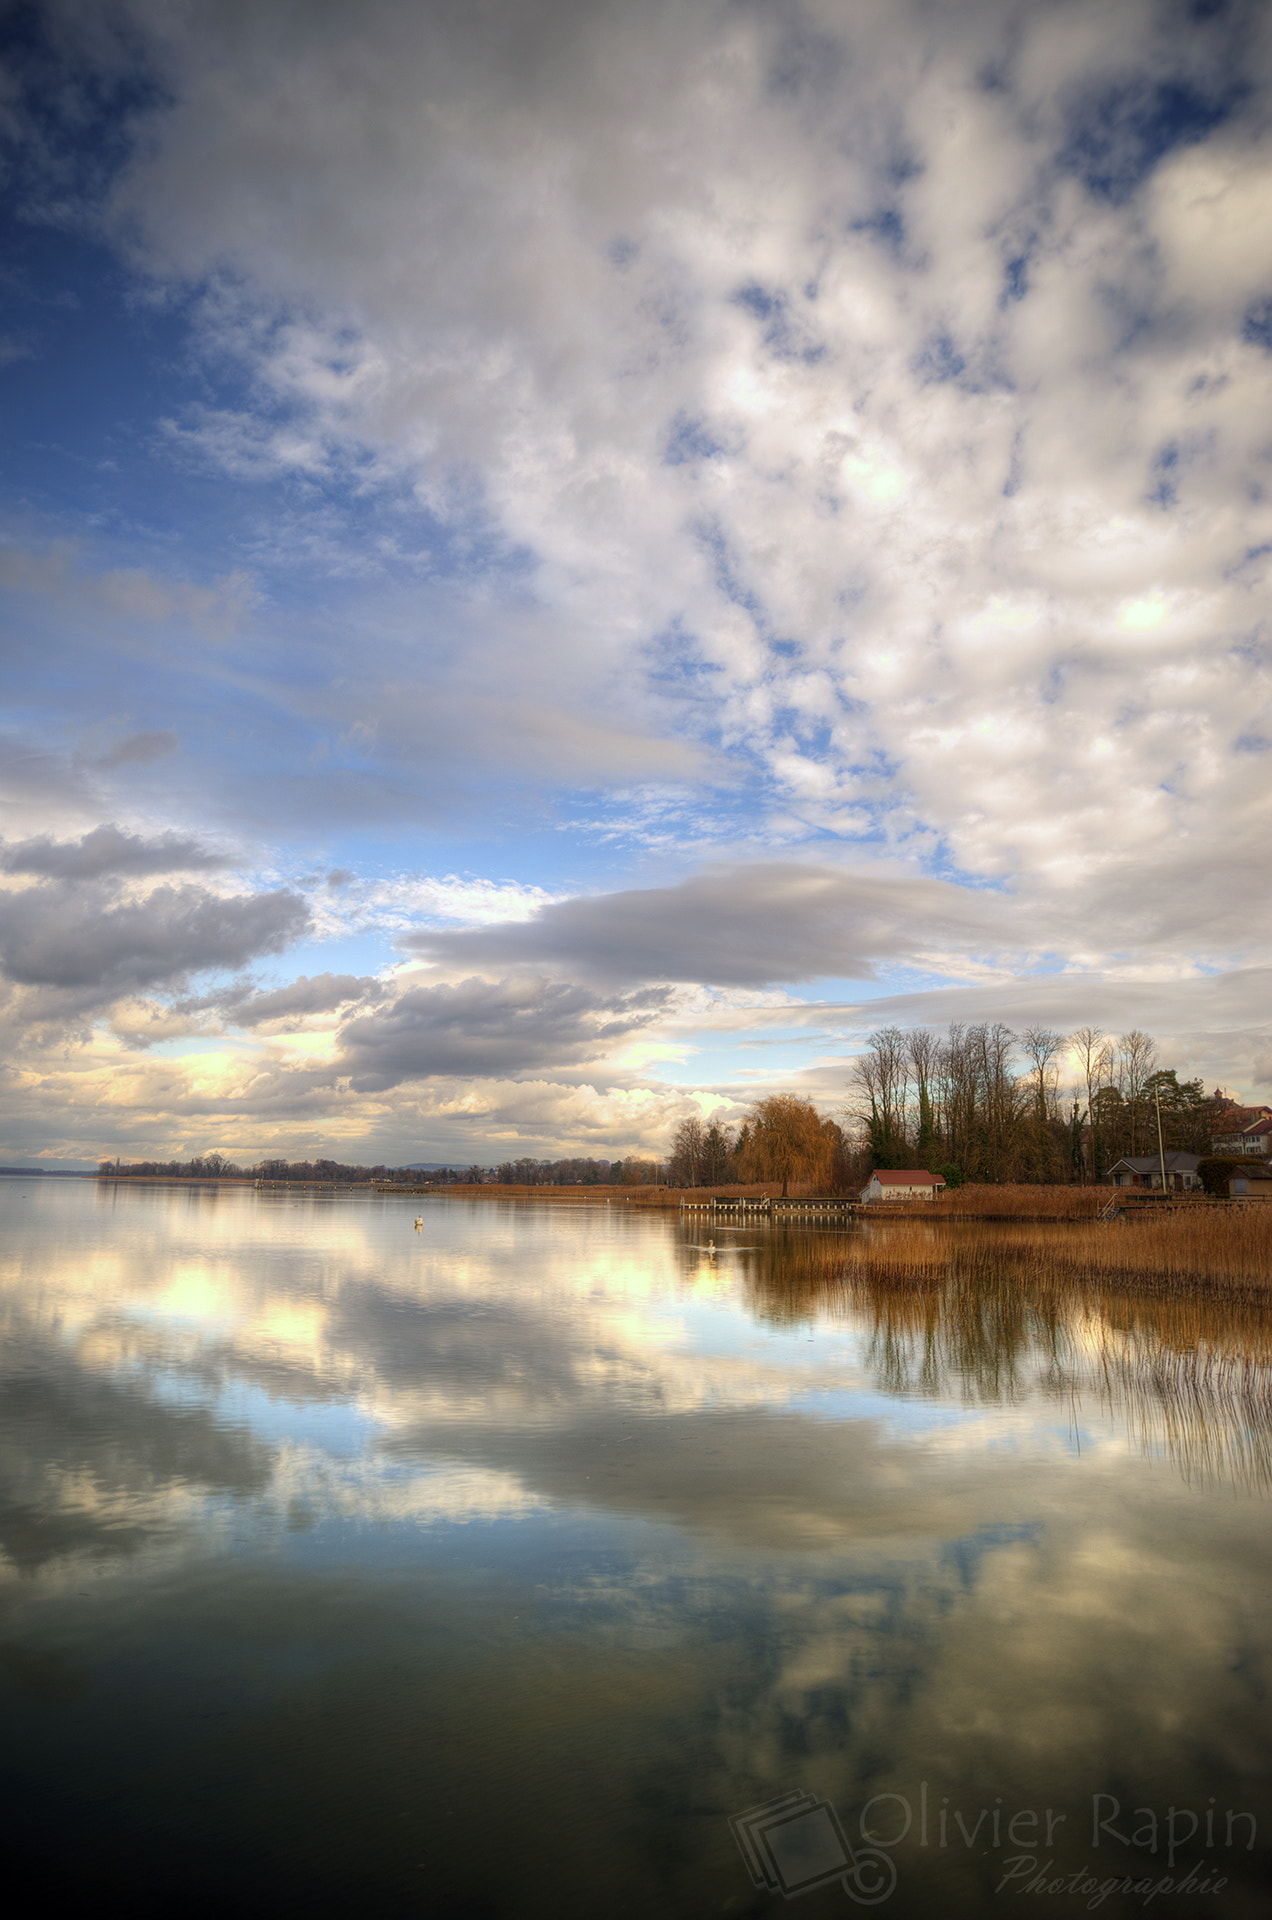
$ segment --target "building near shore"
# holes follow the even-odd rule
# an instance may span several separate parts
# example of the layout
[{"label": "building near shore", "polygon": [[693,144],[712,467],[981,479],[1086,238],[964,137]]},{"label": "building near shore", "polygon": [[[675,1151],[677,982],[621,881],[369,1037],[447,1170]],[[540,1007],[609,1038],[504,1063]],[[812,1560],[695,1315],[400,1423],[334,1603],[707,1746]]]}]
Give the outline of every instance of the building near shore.
[{"label": "building near shore", "polygon": [[1249,1155],[1265,1158],[1272,1154],[1272,1109],[1265,1106],[1246,1110],[1242,1125],[1224,1134],[1213,1136],[1211,1143],[1211,1153],[1217,1155]]},{"label": "building near shore", "polygon": [[[1108,1170],[1107,1177],[1115,1186],[1162,1190],[1162,1155],[1153,1154],[1142,1156],[1128,1156],[1117,1161]],[[1202,1155],[1177,1150],[1164,1154],[1167,1190],[1193,1190],[1201,1187],[1198,1169]]]},{"label": "building near shore", "polygon": [[922,1169],[903,1169],[899,1170],[875,1170],[861,1193],[862,1203],[893,1200],[931,1199],[946,1186],[944,1178]]}]

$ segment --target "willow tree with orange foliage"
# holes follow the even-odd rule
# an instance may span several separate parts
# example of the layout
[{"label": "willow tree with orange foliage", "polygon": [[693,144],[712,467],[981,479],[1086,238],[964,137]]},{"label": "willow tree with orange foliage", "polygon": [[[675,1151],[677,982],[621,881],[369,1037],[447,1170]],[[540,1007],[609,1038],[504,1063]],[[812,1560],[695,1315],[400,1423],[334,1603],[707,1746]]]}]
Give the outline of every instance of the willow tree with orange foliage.
[{"label": "willow tree with orange foliage", "polygon": [[791,1180],[825,1190],[832,1184],[842,1147],[842,1133],[835,1121],[822,1118],[810,1101],[780,1093],[761,1100],[753,1107],[740,1132],[736,1150],[739,1178],[743,1183],[781,1181],[783,1197],[787,1197]]}]

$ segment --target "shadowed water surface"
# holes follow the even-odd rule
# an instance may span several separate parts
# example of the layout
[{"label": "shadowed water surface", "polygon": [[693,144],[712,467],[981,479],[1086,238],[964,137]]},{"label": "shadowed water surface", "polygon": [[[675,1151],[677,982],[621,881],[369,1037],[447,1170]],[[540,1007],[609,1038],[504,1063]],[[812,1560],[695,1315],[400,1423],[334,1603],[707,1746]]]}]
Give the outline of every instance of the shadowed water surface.
[{"label": "shadowed water surface", "polygon": [[132,1911],[618,1916],[841,1912],[871,1902],[890,1915],[1143,1911],[1244,1915],[1266,1911],[1272,1555],[1268,1523],[1272,1336],[1259,1308],[1032,1284],[1015,1269],[912,1286],[861,1276],[836,1233],[716,1228],[609,1209],[0,1182],[0,1774],[14,1914],[121,1905]]}]

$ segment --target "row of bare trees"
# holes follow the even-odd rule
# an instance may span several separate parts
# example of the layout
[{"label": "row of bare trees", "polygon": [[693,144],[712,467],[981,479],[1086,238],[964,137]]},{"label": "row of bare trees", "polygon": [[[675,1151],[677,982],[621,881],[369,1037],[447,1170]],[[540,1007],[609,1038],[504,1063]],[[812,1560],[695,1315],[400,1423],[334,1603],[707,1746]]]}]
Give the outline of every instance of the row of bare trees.
[{"label": "row of bare trees", "polygon": [[523,1156],[514,1161],[502,1163],[493,1170],[498,1183],[529,1185],[585,1185],[606,1184],[616,1177],[609,1160],[584,1157],[571,1157],[553,1160]]},{"label": "row of bare trees", "polygon": [[924,1164],[977,1181],[1066,1182],[1100,1178],[1114,1159],[1156,1151],[1159,1110],[1164,1148],[1209,1153],[1211,1137],[1236,1109],[1218,1090],[1207,1098],[1199,1080],[1181,1081],[1175,1069],[1159,1067],[1154,1039],[1136,1028],[1115,1038],[1089,1025],[1069,1034],[1037,1025],[1018,1033],[1000,1023],[953,1023],[943,1035],[926,1028],[887,1027],[874,1032],[853,1067],[851,1114],[879,1168]]},{"label": "row of bare trees", "polygon": [[1241,1110],[1225,1095],[1158,1065],[1156,1042],[1138,1028],[1114,1037],[1088,1025],[1068,1035],[1039,1025],[1017,1032],[999,1022],[953,1023],[942,1033],[926,1028],[883,1027],[872,1034],[853,1067],[844,1125],[822,1116],[810,1102],[793,1095],[773,1095],[756,1103],[739,1129],[693,1117],[679,1123],[671,1143],[666,1179],[674,1186],[711,1186],[737,1182],[799,1181],[824,1191],[844,1191],[864,1183],[872,1167],[926,1166],[951,1181],[1061,1183],[1098,1180],[1119,1157],[1156,1152],[1159,1113],[1163,1148],[1209,1154],[1212,1136],[1230,1129]]},{"label": "row of bare trees", "polygon": [[276,1182],[362,1184],[408,1183],[419,1180],[416,1168],[344,1163],[325,1158],[314,1161],[290,1161],[280,1158],[270,1158],[245,1167],[214,1150],[187,1160],[146,1160],[123,1163],[120,1158],[98,1162],[99,1175],[117,1178],[179,1178],[205,1180],[253,1178]]}]

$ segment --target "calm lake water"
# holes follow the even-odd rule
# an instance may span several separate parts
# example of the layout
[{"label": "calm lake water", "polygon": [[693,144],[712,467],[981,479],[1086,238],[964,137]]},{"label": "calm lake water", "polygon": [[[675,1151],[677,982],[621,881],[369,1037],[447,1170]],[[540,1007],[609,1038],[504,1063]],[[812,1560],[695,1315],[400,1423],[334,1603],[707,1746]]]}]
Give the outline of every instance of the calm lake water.
[{"label": "calm lake water", "polygon": [[0,1787],[10,1911],[518,1916],[832,1915],[873,1903],[889,1916],[1142,1911],[1170,1914],[1265,1914],[1272,1873],[1272,1534],[1268,1526],[1272,1331],[1258,1313],[1120,1298],[1032,1296],[1017,1283],[928,1294],[834,1283],[833,1233],[766,1227],[725,1229],[622,1210],[0,1180]]}]

